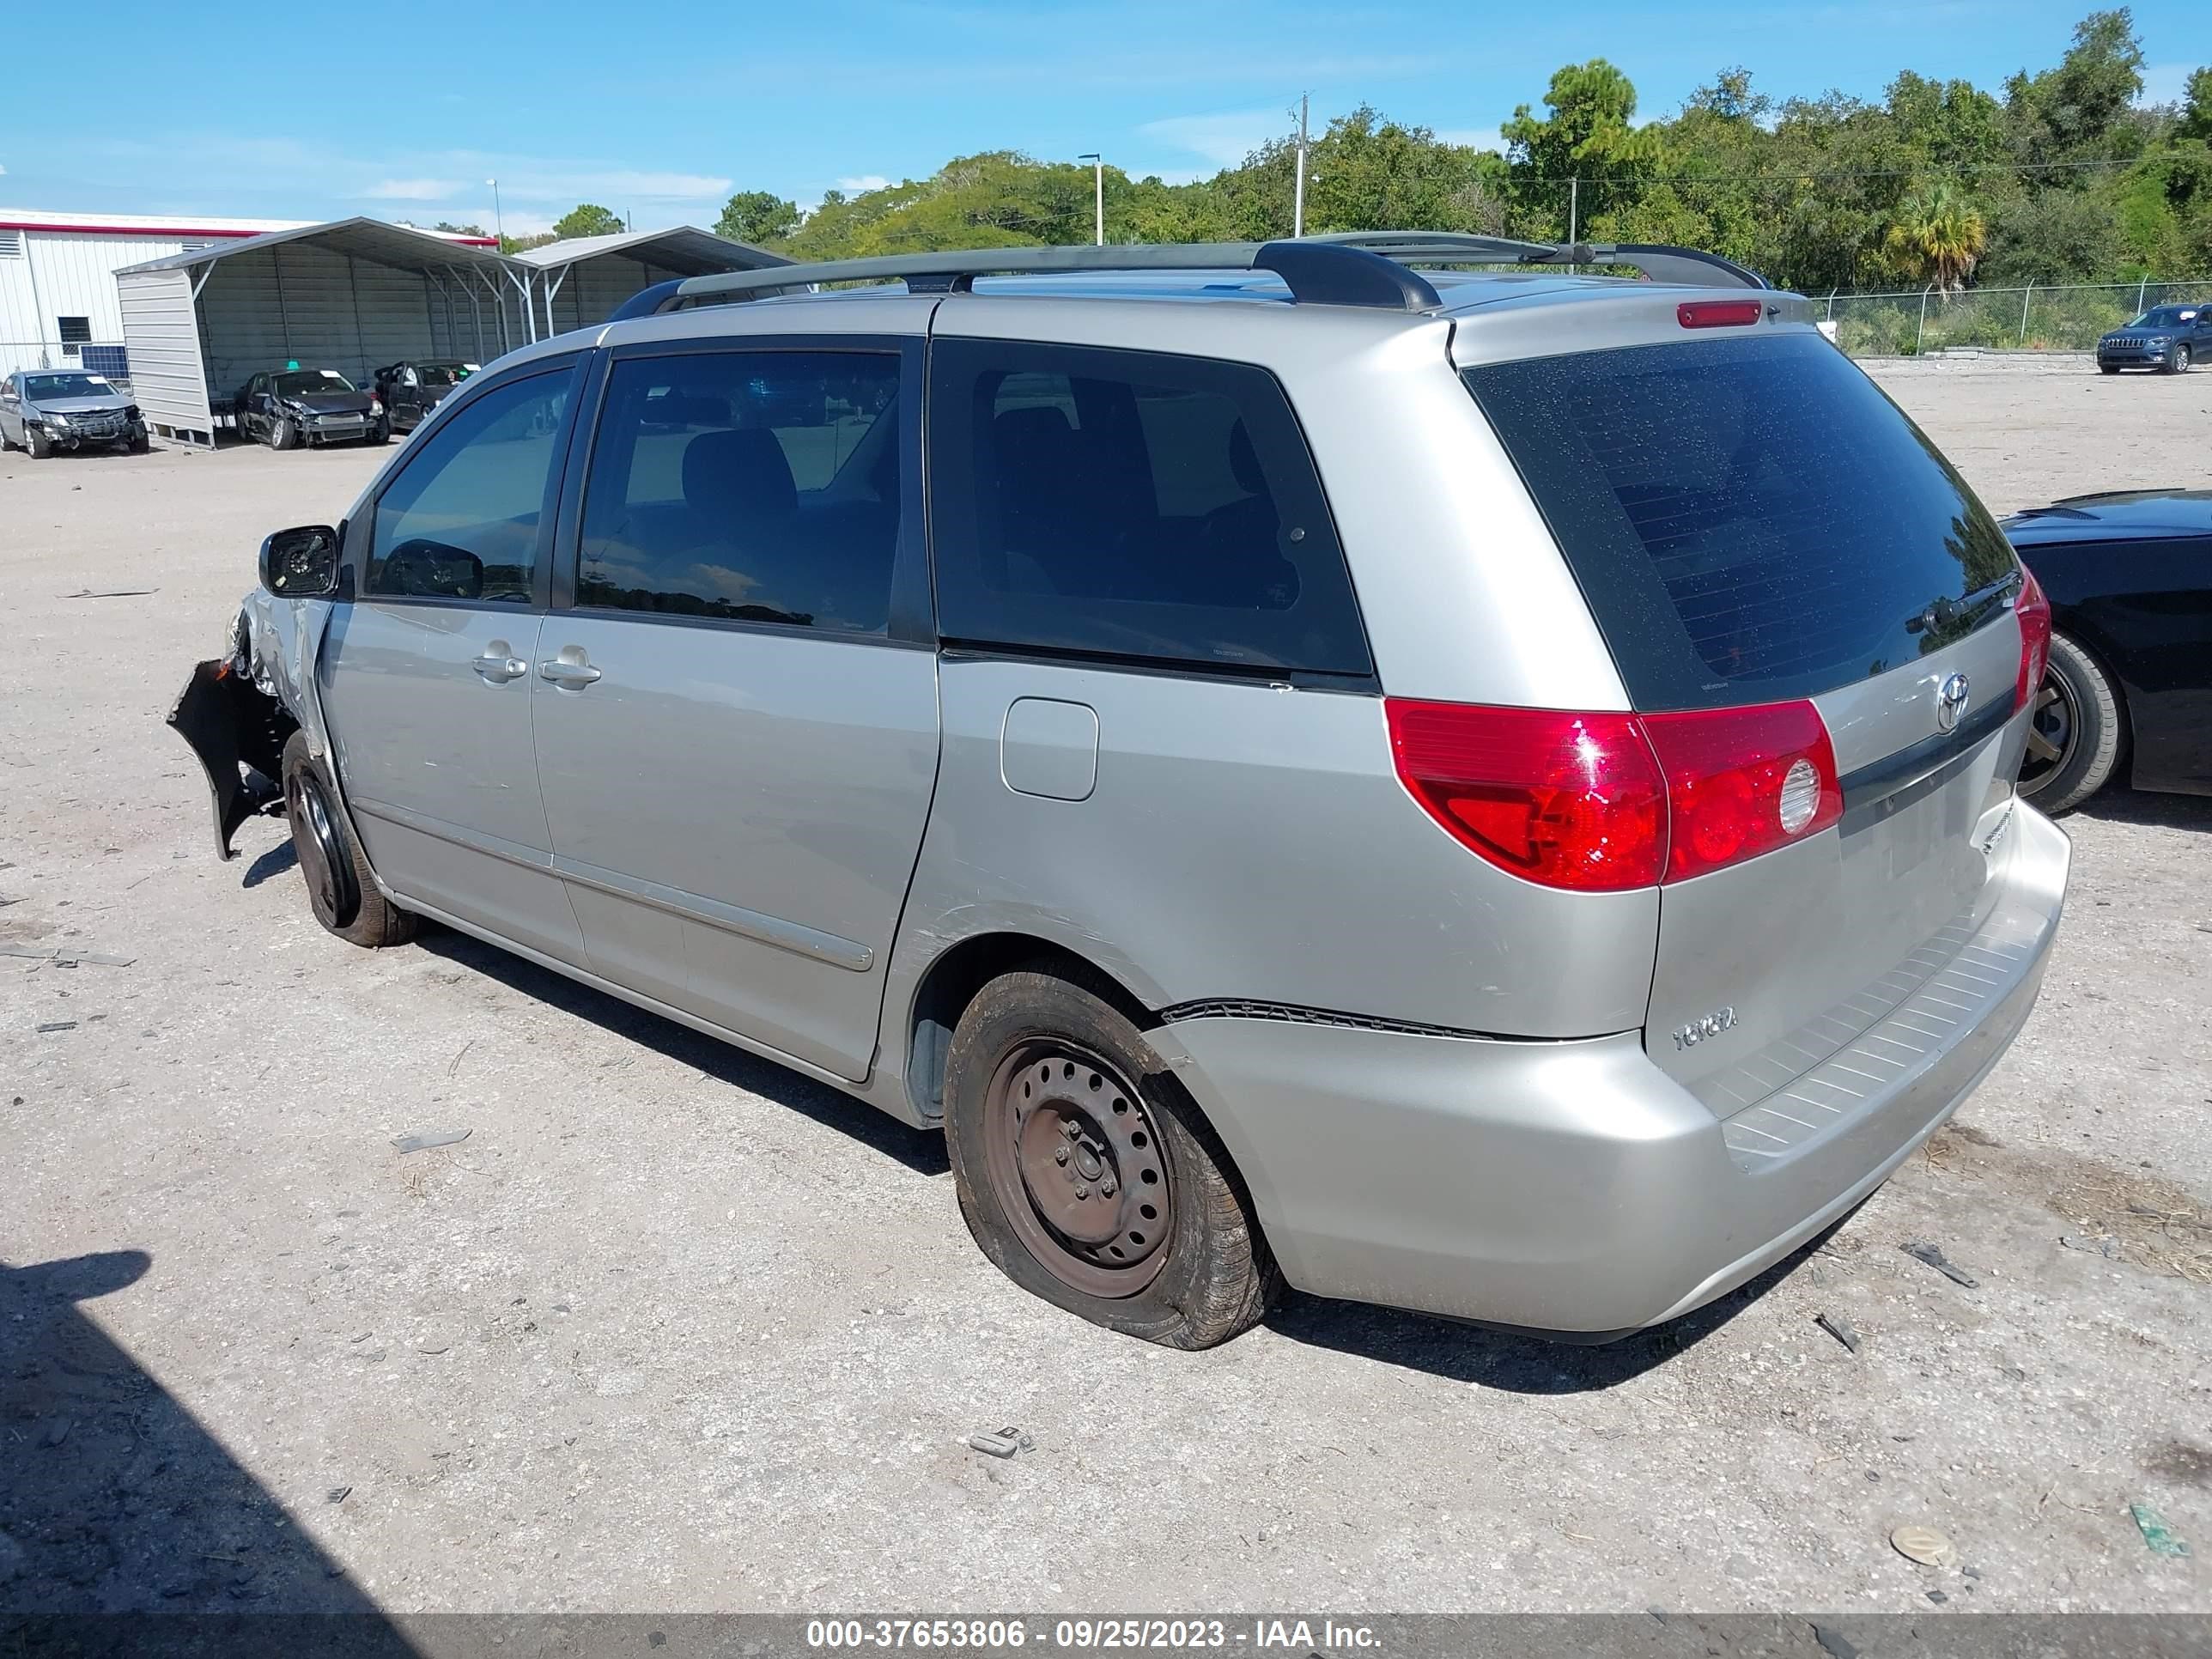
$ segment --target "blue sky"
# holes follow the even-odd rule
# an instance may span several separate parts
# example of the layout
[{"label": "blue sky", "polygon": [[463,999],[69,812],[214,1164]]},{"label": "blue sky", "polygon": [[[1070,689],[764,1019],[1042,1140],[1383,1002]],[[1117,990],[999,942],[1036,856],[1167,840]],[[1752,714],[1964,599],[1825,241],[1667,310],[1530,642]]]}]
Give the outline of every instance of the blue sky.
[{"label": "blue sky", "polygon": [[[1362,7],[1292,0],[994,5],[947,0],[848,0],[768,6],[458,4],[150,6],[127,0],[95,8],[19,6],[0,25],[8,61],[42,68],[0,106],[0,204],[66,210],[494,222],[493,176],[510,233],[536,232],[582,198],[631,216],[639,228],[712,221],[732,189],[767,188],[799,200],[930,172],[955,154],[1003,146],[1063,159],[1097,149],[1128,171],[1177,179],[1209,173],[1287,125],[1299,91],[1311,91],[1316,120],[1362,102],[1470,142],[1492,143],[1516,102],[1536,102],[1557,65],[1602,54],[1631,74],[1645,116],[1669,112],[1720,67],[1741,63],[1777,97],[1838,88],[1872,98],[1899,68],[1996,87],[2012,70],[2054,64],[2093,0],[1930,0],[1757,8],[1697,3]],[[2212,56],[2202,0],[2142,0],[2133,8],[2148,63],[2149,97],[2179,97],[2188,69]]]}]

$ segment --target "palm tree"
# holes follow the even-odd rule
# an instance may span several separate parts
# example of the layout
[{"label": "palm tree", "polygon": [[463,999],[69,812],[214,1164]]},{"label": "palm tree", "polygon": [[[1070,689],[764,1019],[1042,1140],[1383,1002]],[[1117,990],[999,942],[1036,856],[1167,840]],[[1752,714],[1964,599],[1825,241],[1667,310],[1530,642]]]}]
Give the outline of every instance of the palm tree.
[{"label": "palm tree", "polygon": [[1885,235],[1885,247],[1900,270],[1915,277],[1929,277],[1945,295],[1962,289],[1988,240],[1985,217],[1949,183],[1938,181],[1916,191],[1901,202]]}]

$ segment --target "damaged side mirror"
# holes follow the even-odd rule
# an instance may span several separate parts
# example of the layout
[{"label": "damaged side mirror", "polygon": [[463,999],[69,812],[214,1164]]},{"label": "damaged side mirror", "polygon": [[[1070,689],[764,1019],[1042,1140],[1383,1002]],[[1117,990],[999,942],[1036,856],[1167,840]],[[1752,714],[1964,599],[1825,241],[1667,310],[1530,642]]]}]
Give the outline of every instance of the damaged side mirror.
[{"label": "damaged side mirror", "polygon": [[259,555],[259,576],[262,586],[272,594],[283,598],[313,598],[331,596],[338,586],[339,540],[337,530],[326,526],[310,526],[279,531],[264,538]]}]

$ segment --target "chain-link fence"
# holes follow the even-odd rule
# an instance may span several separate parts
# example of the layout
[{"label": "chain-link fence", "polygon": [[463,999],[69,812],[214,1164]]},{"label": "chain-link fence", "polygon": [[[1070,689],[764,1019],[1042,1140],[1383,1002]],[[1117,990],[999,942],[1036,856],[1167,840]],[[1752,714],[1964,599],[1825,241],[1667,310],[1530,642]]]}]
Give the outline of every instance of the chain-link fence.
[{"label": "chain-link fence", "polygon": [[2141,282],[2122,284],[1980,288],[1948,295],[1939,289],[1814,296],[1819,313],[1834,323],[1837,343],[1852,356],[1908,356],[1954,347],[2033,351],[2082,352],[2093,350],[2100,336],[2121,326],[2152,307],[2166,303],[2212,302],[2212,277],[2191,282]]}]

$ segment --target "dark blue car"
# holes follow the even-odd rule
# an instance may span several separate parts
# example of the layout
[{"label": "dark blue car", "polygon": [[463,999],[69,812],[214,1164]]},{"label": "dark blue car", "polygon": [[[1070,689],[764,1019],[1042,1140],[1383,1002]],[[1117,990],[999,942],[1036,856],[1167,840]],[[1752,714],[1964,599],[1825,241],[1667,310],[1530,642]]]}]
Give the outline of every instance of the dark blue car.
[{"label": "dark blue car", "polygon": [[2103,374],[2112,374],[2125,368],[2146,368],[2166,373],[2184,373],[2212,353],[2212,301],[2155,306],[2127,325],[2100,337],[2097,346],[2098,366]]}]

